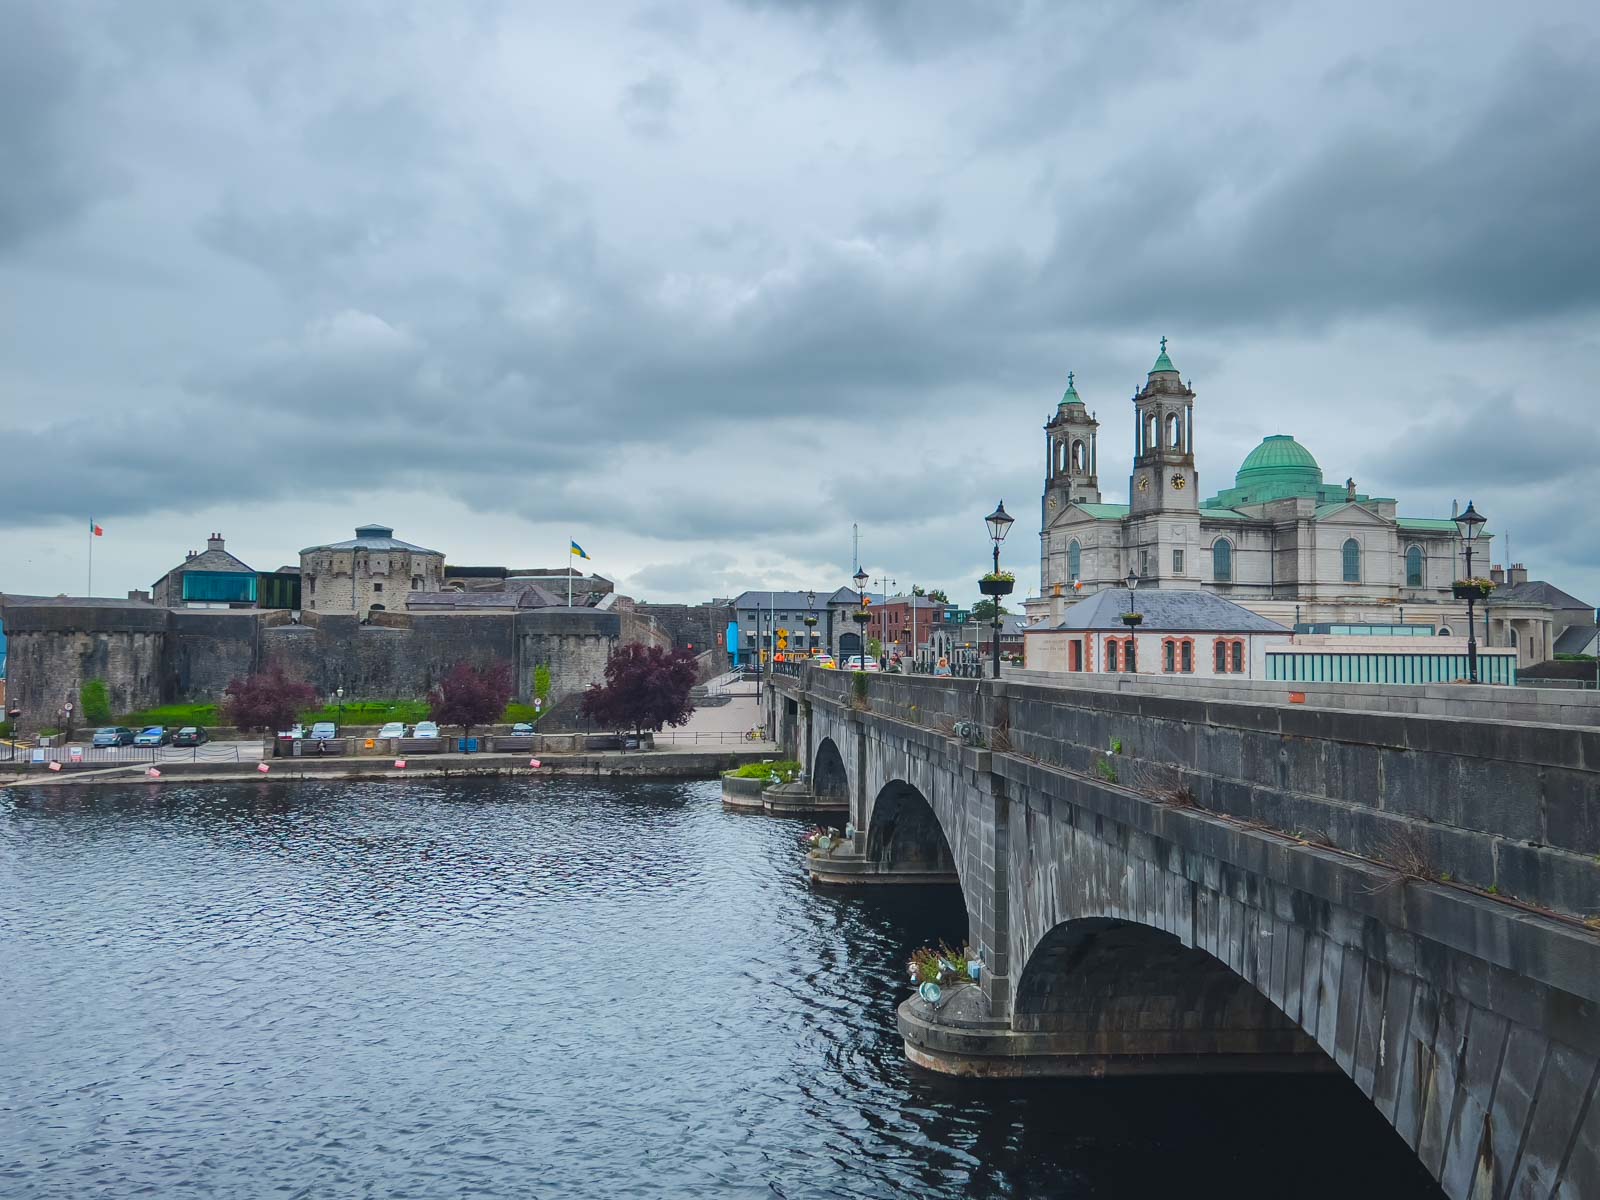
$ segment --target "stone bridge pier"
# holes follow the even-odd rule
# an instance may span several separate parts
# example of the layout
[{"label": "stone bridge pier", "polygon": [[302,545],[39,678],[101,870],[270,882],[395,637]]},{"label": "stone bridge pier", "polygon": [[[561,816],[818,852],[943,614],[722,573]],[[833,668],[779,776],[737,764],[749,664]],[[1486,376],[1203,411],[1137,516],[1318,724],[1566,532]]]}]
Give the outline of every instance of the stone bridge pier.
[{"label": "stone bridge pier", "polygon": [[1151,687],[1133,694],[1022,683],[840,674],[810,669],[771,688],[769,719],[815,780],[846,792],[855,838],[839,852],[809,861],[814,879],[832,884],[952,880],[962,889],[971,944],[985,965],[979,985],[948,987],[937,1004],[907,998],[898,1013],[908,1057],[931,1070],[967,1075],[1160,1074],[1201,1071],[1344,1071],[1383,1114],[1452,1197],[1600,1197],[1600,729],[1421,713],[1373,713],[1193,698]]}]

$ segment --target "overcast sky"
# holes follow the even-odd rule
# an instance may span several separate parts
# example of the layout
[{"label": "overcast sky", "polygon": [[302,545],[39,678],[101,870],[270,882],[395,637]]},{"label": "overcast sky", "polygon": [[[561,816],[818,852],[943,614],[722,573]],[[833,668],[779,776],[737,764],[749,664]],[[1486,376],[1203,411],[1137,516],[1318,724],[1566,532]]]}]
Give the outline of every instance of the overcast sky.
[{"label": "overcast sky", "polygon": [[1070,371],[1102,423],[1101,484],[1108,500],[1126,500],[1133,395],[1164,336],[1194,389],[1201,491],[1221,489],[1262,435],[1290,432],[1315,453],[1328,479],[1399,498],[1401,515],[1442,516],[1471,497],[1532,573],[1600,603],[1600,404],[1593,376],[1600,357],[1600,7],[1587,3],[932,3],[927,0],[604,4],[0,0],[0,591],[81,593],[93,517],[96,594],[146,586],[216,529],[251,567],[269,570],[373,520],[462,564],[561,565],[571,536],[630,594],[691,601],[755,586],[839,586],[850,573],[853,522],[867,570],[970,598],[988,555],[982,518],[1001,497],[1019,519],[1004,552],[1026,593],[1036,590],[1043,433]]}]

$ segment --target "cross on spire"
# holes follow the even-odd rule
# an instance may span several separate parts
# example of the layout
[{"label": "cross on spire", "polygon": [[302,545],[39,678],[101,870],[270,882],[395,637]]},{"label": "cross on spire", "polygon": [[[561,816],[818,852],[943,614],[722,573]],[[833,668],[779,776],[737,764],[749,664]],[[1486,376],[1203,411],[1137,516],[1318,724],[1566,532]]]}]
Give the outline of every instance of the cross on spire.
[{"label": "cross on spire", "polygon": [[1074,386],[1074,373],[1069,370],[1069,389]]},{"label": "cross on spire", "polygon": [[1165,353],[1167,345],[1167,338],[1163,335],[1160,340],[1161,353]]}]

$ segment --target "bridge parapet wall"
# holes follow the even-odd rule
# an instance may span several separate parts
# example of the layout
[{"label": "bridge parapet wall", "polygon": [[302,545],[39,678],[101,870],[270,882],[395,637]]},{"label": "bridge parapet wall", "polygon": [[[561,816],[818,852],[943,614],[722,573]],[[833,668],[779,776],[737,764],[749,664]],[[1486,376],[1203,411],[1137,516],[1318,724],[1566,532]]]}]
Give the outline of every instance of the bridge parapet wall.
[{"label": "bridge parapet wall", "polygon": [[1418,874],[1469,884],[1563,913],[1588,917],[1600,907],[1600,729],[1504,724],[1481,720],[1401,714],[1377,714],[1001,683],[995,691],[1009,748],[1025,759],[1122,784],[1166,802],[1189,804],[1412,869]]}]

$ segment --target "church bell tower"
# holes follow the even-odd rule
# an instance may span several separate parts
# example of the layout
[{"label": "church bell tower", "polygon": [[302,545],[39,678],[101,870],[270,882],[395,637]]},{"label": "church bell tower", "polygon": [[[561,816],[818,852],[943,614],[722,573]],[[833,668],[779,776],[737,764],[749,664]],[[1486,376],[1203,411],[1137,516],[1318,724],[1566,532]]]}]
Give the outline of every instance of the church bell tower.
[{"label": "church bell tower", "polygon": [[1060,511],[1072,502],[1099,503],[1101,499],[1097,471],[1097,440],[1098,422],[1088,411],[1076,390],[1074,373],[1069,372],[1068,387],[1053,417],[1045,426],[1047,449],[1046,474],[1041,528],[1047,527]]},{"label": "church bell tower", "polygon": [[1166,587],[1198,587],[1199,492],[1193,445],[1195,392],[1182,381],[1166,350],[1166,337],[1144,387],[1132,397],[1135,410],[1134,464],[1130,480],[1130,503],[1127,544],[1132,556],[1131,566],[1148,582]]}]

